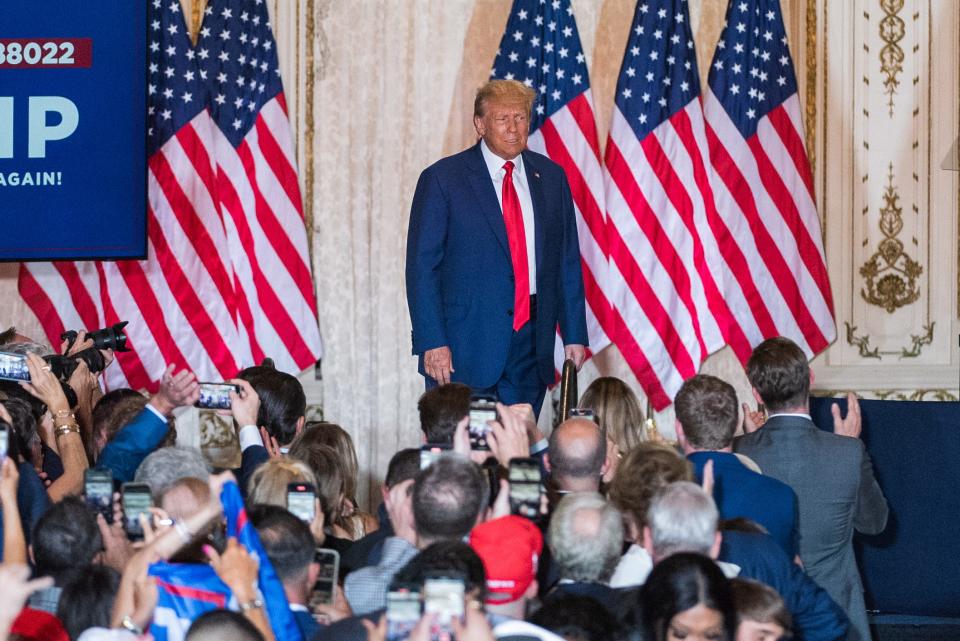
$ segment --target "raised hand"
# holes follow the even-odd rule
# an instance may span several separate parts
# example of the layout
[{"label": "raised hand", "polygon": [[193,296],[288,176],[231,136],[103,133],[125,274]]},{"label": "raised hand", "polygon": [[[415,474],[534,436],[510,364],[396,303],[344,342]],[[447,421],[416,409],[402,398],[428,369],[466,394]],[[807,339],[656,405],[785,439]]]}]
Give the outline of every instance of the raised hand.
[{"label": "raised hand", "polygon": [[175,366],[170,363],[162,376],[159,392],[151,397],[150,404],[165,416],[169,416],[175,408],[195,404],[199,398],[199,385],[194,374],[186,370],[181,371],[175,375],[173,373]]},{"label": "raised hand", "polygon": [[862,421],[861,412],[858,400],[856,396],[853,392],[848,392],[847,397],[847,417],[841,417],[840,409],[837,403],[831,404],[831,412],[833,417],[834,429],[834,433],[845,436],[856,438],[860,436],[862,429]]}]

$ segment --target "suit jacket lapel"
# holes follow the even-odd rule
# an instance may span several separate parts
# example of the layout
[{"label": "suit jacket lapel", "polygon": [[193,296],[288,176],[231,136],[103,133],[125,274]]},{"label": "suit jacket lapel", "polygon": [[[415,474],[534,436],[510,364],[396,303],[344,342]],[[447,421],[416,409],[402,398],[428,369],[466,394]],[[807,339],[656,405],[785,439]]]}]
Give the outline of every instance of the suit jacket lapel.
[{"label": "suit jacket lapel", "polygon": [[487,221],[506,255],[510,259],[510,251],[504,222],[498,196],[483,158],[479,143],[473,149],[474,153],[470,155],[470,164],[469,181],[474,192],[482,215]]},{"label": "suit jacket lapel", "polygon": [[542,273],[541,266],[544,253],[546,214],[546,208],[543,191],[543,182],[542,175],[532,159],[532,154],[525,151],[522,155],[533,208],[534,218],[535,246],[537,274]]}]

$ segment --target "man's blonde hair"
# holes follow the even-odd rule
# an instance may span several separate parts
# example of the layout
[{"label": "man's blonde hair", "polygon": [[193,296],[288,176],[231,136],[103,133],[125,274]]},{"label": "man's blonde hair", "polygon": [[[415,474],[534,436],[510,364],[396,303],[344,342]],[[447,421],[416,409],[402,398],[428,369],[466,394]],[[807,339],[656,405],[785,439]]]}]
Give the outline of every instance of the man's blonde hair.
[{"label": "man's blonde hair", "polygon": [[521,82],[514,80],[491,80],[477,90],[474,106],[474,117],[483,117],[485,105],[489,102],[510,103],[514,104],[519,103],[524,104],[529,117],[536,95],[535,91]]}]

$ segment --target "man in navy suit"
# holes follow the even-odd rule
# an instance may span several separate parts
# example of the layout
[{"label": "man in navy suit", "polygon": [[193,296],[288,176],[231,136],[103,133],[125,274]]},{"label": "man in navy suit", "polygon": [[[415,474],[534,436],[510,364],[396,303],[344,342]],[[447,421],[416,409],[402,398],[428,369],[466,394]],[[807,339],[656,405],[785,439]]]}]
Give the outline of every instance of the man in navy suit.
[{"label": "man in navy suit", "polygon": [[529,403],[539,412],[547,384],[555,380],[553,355],[557,325],[563,337],[565,356],[581,366],[587,341],[584,294],[574,208],[564,170],[546,157],[526,149],[533,90],[516,81],[492,80],[478,91],[474,108],[474,125],[481,140],[475,146],[431,165],[421,174],[411,208],[406,265],[407,295],[412,324],[413,353],[419,356],[419,368],[428,388],[453,381],[463,382],[478,392],[495,393],[504,404]]},{"label": "man in navy suit", "polygon": [[715,482],[713,493],[721,519],[747,518],[762,526],[792,560],[797,554],[797,497],[792,488],[780,481],[747,468],[732,451],[733,440],[738,420],[738,405],[736,393],[732,386],[718,378],[708,375],[698,375],[686,380],[675,398],[676,428],[678,440],[685,454],[694,466],[698,479],[702,477],[703,468],[708,460],[713,460]]}]

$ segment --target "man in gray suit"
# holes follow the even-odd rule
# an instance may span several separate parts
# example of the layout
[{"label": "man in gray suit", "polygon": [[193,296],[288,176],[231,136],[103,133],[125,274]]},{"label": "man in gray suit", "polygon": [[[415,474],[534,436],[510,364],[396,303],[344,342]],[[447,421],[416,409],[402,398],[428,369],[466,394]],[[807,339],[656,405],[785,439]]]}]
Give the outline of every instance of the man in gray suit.
[{"label": "man in gray suit", "polygon": [[865,534],[878,534],[885,528],[888,516],[887,502],[874,476],[871,461],[862,442],[858,438],[861,429],[859,407],[854,396],[850,394],[847,418],[841,418],[838,406],[833,405],[834,433],[820,431],[809,416],[810,369],[804,352],[789,339],[779,337],[764,341],[753,352],[747,364],[747,375],[758,403],[764,403],[771,416],[761,428],[752,431],[748,415],[746,423],[747,433],[735,440],[734,449],[754,460],[766,474],[791,486],[798,496],[799,553],[808,574],[823,587],[846,612],[851,624],[848,638],[852,641],[869,641],[870,635],[861,582],[852,545],[853,529]]}]

